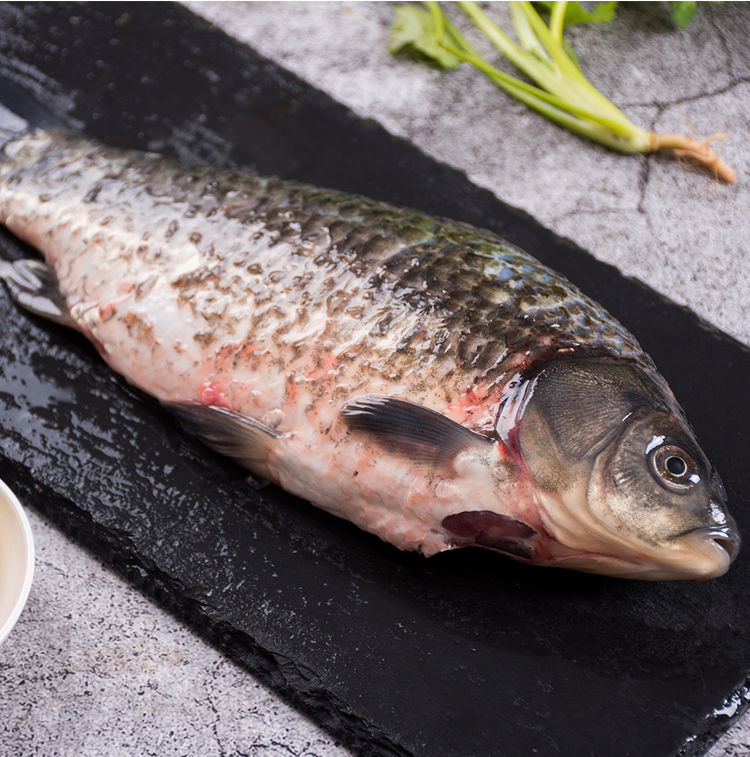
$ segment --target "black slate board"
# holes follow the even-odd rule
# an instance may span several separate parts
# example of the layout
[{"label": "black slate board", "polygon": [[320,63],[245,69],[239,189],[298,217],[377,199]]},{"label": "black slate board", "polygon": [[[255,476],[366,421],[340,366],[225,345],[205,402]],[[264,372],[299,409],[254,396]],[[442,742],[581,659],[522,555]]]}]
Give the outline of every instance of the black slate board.
[{"label": "black slate board", "polygon": [[[111,374],[90,346],[75,335],[18,312],[4,293],[0,297],[0,474],[20,495],[234,657],[305,709],[349,745],[365,753],[431,755],[661,755],[698,753],[728,721],[710,713],[743,684],[750,665],[749,549],[744,551],[727,577],[703,584],[648,584],[530,568],[486,554],[465,552],[424,559],[400,552],[272,487],[256,490],[245,485],[243,472],[186,437],[159,408]],[[0,75],[19,83],[54,112],[108,143],[154,149],[224,165],[240,165],[416,207],[493,229],[569,276],[633,330],[668,378],[725,481],[740,528],[750,534],[746,429],[750,424],[750,407],[745,400],[750,351],[650,290],[626,278],[468,182],[463,175],[426,157],[181,9],[170,4],[38,4],[0,6]],[[27,254],[4,231],[0,241],[6,255]]]}]

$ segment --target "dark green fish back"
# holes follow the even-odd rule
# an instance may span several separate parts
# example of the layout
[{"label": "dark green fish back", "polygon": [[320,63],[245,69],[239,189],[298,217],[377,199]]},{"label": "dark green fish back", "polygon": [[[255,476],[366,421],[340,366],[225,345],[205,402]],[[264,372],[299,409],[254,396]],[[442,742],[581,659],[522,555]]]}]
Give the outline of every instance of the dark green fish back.
[{"label": "dark green fish back", "polygon": [[[261,222],[275,243],[286,243],[299,250],[316,248],[315,264],[333,275],[344,271],[354,273],[366,285],[369,301],[403,306],[428,318],[424,325],[397,345],[398,352],[409,352],[412,343],[429,344],[433,355],[453,355],[460,369],[478,373],[489,382],[503,375],[511,363],[530,365],[561,350],[631,360],[652,371],[653,364],[634,338],[620,323],[566,279],[518,248],[488,231],[365,198],[271,177],[261,177],[247,172],[196,167],[186,171],[185,166],[160,158],[160,166],[147,166],[159,174],[149,181],[149,192],[190,204],[190,213],[212,214],[217,209],[249,226]],[[385,334],[400,311],[396,308],[373,321],[373,332]],[[144,169],[139,153],[129,165]],[[298,282],[301,301],[306,282]],[[428,336],[424,333],[431,325],[435,331]]]},{"label": "dark green fish back", "polygon": [[[13,213],[14,192],[24,191],[29,214],[17,227],[55,235],[66,222],[75,225],[84,243],[99,243],[109,263],[132,271],[143,268],[135,290],[139,296],[153,286],[154,274],[167,275],[182,263],[174,250],[197,249],[201,261],[170,281],[177,298],[208,326],[194,336],[216,351],[229,342],[220,329],[232,320],[216,302],[232,295],[251,321],[248,340],[263,332],[278,348],[293,352],[279,358],[287,366],[300,350],[308,352],[307,364],[323,361],[326,353],[361,364],[360,375],[377,373],[380,381],[400,382],[408,375],[412,386],[429,366],[433,383],[449,382],[446,398],[480,384],[483,396],[495,395],[512,375],[557,354],[603,355],[633,361],[652,374],[656,369],[631,335],[603,309],[564,278],[489,232],[359,197],[242,171],[185,165],[161,156],[115,150],[73,136],[45,134],[19,142],[11,162],[0,166],[0,184],[7,213]],[[347,335],[354,331],[365,335],[352,342]],[[309,328],[312,321],[326,323],[316,331]],[[305,342],[313,332],[316,346]],[[43,219],[53,208],[54,221]]]}]

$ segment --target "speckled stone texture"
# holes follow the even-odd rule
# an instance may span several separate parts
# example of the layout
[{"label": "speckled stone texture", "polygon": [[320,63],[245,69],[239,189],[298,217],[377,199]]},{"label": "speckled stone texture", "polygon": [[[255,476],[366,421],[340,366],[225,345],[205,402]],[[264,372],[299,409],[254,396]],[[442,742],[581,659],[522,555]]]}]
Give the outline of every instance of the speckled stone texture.
[{"label": "speckled stone texture", "polygon": [[28,511],[36,543],[36,578],[22,621],[0,650],[0,754],[7,756],[153,755],[157,757],[179,757],[183,755],[246,755],[280,757],[343,757],[350,753],[221,653],[210,646],[59,531],[33,509]]},{"label": "speckled stone texture", "polygon": [[[744,309],[748,300],[748,203],[750,64],[746,44],[750,7],[732,3],[703,7],[690,28],[680,36],[670,29],[666,14],[623,4],[619,19],[609,27],[574,30],[570,35],[585,71],[634,118],[665,130],[690,130],[698,135],[727,130],[733,138],[720,146],[724,156],[739,169],[738,185],[728,188],[661,158],[622,158],[577,140],[500,94],[469,70],[446,75],[390,59],[385,51],[391,4],[255,3],[229,6],[193,3],[193,7],[319,87],[443,161],[459,167],[504,200],[528,210],[543,223],[693,309],[747,344],[750,340]],[[37,573],[29,604],[9,641],[0,648],[0,752],[11,754],[243,754],[344,755],[344,750],[257,685],[254,681],[31,512],[38,552]],[[712,757],[748,754],[750,728],[742,721],[711,750]],[[741,697],[725,706],[729,715],[743,702]]]}]

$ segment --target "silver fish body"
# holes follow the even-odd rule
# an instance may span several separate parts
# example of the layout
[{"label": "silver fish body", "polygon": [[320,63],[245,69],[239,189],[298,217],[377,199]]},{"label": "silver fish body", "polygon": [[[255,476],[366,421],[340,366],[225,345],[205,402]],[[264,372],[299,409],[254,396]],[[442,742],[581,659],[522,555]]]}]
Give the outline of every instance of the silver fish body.
[{"label": "silver fish body", "polygon": [[[724,573],[740,542],[725,508],[721,485],[694,438],[668,386],[630,333],[565,279],[489,232],[370,200],[246,172],[185,165],[157,155],[117,150],[61,133],[35,132],[8,143],[0,169],[0,219],[10,230],[39,249],[51,271],[60,318],[89,336],[111,367],[168,406],[202,439],[268,479],[400,547],[429,554],[477,544],[528,562],[641,578],[706,578]],[[5,275],[20,302],[45,299],[20,280],[17,272]]]}]

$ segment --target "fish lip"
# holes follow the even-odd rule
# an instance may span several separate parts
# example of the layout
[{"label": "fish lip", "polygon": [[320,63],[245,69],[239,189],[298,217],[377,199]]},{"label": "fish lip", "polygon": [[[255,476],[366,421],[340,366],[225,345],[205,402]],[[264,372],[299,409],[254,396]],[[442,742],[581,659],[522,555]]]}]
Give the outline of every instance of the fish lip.
[{"label": "fish lip", "polygon": [[676,538],[673,543],[678,550],[677,554],[685,554],[689,557],[683,561],[678,558],[677,565],[681,562],[685,572],[684,577],[689,580],[702,581],[719,577],[726,573],[738,553],[740,544],[740,538],[736,529],[730,526],[709,526],[694,529]]},{"label": "fish lip", "polygon": [[641,543],[640,548],[612,549],[617,543],[611,542],[606,533],[592,533],[600,538],[599,544],[566,543],[561,537],[565,535],[565,525],[569,531],[576,523],[563,523],[562,532],[551,514],[554,509],[543,496],[540,500],[540,509],[545,529],[563,551],[548,556],[543,564],[629,579],[678,581],[704,581],[719,577],[726,573],[739,550],[740,538],[731,516],[726,515],[726,523],[697,527],[658,544]]},{"label": "fish lip", "polygon": [[703,582],[724,575],[735,558],[739,548],[739,537],[732,529],[707,527],[695,529],[672,540],[671,554],[635,556],[631,558],[604,553],[584,555],[584,563],[579,555],[560,558],[553,563],[558,567],[570,567],[587,572],[594,572],[619,578],[646,580],[689,581]]},{"label": "fish lip", "polygon": [[725,550],[729,557],[729,565],[735,560],[739,552],[742,542],[741,536],[735,527],[729,525],[720,527],[713,526],[697,528],[683,535],[685,537],[693,537],[693,539],[703,539],[707,541],[713,541]]}]

